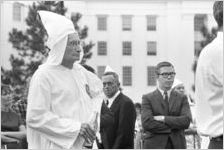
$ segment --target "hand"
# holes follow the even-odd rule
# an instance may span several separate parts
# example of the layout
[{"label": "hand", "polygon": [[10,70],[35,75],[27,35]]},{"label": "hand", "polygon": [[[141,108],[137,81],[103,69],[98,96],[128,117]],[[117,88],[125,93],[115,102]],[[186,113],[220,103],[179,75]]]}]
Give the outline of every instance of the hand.
[{"label": "hand", "polygon": [[153,116],[154,120],[158,121],[165,122],[165,116],[154,116],[154,118]]},{"label": "hand", "polygon": [[80,133],[79,134],[87,141],[93,141],[95,138],[95,134],[94,129],[92,129],[90,125],[86,123],[82,123],[81,126]]}]

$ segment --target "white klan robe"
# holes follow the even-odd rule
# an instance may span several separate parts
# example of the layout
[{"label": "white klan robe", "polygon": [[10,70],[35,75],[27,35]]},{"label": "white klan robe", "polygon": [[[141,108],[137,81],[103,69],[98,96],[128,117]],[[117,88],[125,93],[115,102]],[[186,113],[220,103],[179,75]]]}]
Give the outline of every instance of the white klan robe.
[{"label": "white klan robe", "polygon": [[[82,148],[85,139],[79,135],[81,123],[90,123],[93,127],[93,121],[96,113],[100,114],[101,105],[103,100],[102,83],[96,75],[86,70],[81,65],[74,63],[72,70],[60,65],[62,60],[64,53],[68,37],[67,35],[71,33],[76,33],[70,20],[62,16],[46,11],[38,11],[42,22],[48,34],[48,42],[47,44],[51,50],[45,64],[39,66],[38,70],[34,74],[31,80],[28,97],[27,116],[27,133],[28,149],[78,149]],[[97,119],[99,128],[99,116]],[[58,22],[55,24],[52,22]]]}]

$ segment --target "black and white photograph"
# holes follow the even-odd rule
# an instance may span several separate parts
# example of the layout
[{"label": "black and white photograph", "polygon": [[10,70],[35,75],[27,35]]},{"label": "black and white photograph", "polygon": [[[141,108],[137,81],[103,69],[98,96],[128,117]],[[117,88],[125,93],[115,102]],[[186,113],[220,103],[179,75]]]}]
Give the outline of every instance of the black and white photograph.
[{"label": "black and white photograph", "polygon": [[223,32],[223,0],[90,0],[58,1],[12,1],[2,0],[0,4],[0,19],[1,95],[1,149],[223,149]]}]

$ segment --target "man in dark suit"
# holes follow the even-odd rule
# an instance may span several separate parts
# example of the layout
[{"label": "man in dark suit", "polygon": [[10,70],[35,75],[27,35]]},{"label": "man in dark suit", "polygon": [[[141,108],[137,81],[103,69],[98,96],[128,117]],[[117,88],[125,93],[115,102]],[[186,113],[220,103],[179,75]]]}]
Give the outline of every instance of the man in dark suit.
[{"label": "man in dark suit", "polygon": [[102,78],[103,86],[103,90],[105,94],[108,99],[104,101],[113,113],[114,117],[114,121],[113,125],[109,126],[101,127],[100,132],[102,143],[102,147],[100,148],[111,149],[130,149],[134,148],[134,131],[136,116],[135,108],[133,103],[132,100],[119,91],[120,84],[118,79],[118,75],[114,72],[105,72]]},{"label": "man in dark suit", "polygon": [[[107,126],[112,126],[114,122],[114,118],[113,113],[107,106],[103,100],[103,102],[101,107],[100,122],[100,130],[105,130],[103,129],[109,127]],[[97,135],[96,134],[97,138],[96,136],[96,142],[99,149],[103,149],[104,148],[102,144],[101,137]],[[89,71],[95,74],[95,69],[88,65],[84,64],[82,64],[83,67]],[[88,144],[90,145],[85,146],[85,148],[90,149],[94,148],[92,144]]]},{"label": "man in dark suit", "polygon": [[142,125],[145,133],[144,140],[143,149],[186,149],[186,142],[184,133],[184,129],[187,129],[190,123],[191,119],[191,114],[189,104],[186,96],[180,94],[176,92],[171,90],[175,75],[175,71],[173,65],[168,62],[160,62],[156,67],[156,72],[158,84],[156,90],[148,94],[142,96]]}]

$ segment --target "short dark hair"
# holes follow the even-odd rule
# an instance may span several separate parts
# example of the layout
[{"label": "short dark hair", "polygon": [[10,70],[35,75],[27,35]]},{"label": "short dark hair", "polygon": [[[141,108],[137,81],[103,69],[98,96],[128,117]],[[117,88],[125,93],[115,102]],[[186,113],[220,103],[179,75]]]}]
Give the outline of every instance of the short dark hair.
[{"label": "short dark hair", "polygon": [[223,1],[216,1],[213,6],[213,15],[219,27],[219,28],[223,26]]},{"label": "short dark hair", "polygon": [[156,65],[156,70],[155,68],[156,75],[159,75],[160,73],[160,68],[165,67],[173,67],[174,69],[174,66],[169,62],[163,61],[165,62],[161,62]]},{"label": "short dark hair", "polygon": [[108,75],[112,75],[115,79],[115,80],[118,84],[120,86],[118,74],[114,72],[106,72],[102,75],[104,76]]}]

